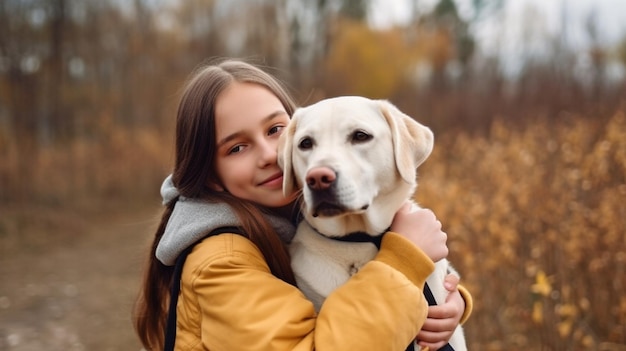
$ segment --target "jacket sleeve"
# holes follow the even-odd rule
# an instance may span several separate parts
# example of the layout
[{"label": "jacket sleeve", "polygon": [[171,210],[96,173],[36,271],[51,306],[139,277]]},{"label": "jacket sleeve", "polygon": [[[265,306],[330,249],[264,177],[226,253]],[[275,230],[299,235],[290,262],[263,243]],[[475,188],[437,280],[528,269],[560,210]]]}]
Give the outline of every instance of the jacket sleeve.
[{"label": "jacket sleeve", "polygon": [[366,265],[346,283],[334,291],[327,299],[319,314],[315,313],[313,305],[297,288],[273,276],[256,246],[242,236],[227,234],[210,237],[197,245],[187,259],[183,272],[181,294],[178,303],[177,349],[199,349],[200,345],[191,345],[194,338],[185,335],[200,333],[202,347],[211,350],[336,350],[360,349],[383,350],[404,350],[418,333],[427,315],[427,304],[421,292],[426,278],[434,270],[434,264],[425,254],[398,234],[390,232],[385,235],[378,256]]},{"label": "jacket sleeve", "polygon": [[465,309],[460,321],[461,324],[465,323],[469,318],[473,309],[473,300],[469,290],[460,284],[457,286],[460,293],[465,302]]}]

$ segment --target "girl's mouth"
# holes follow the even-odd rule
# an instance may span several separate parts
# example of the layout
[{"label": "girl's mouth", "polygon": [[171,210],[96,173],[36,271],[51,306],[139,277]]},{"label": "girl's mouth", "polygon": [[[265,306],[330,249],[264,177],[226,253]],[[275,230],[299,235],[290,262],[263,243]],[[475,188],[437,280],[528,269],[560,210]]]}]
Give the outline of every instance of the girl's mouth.
[{"label": "girl's mouth", "polygon": [[282,172],[278,172],[262,181],[259,185],[262,186],[269,186],[273,187],[278,185],[282,187],[282,184],[283,176]]}]

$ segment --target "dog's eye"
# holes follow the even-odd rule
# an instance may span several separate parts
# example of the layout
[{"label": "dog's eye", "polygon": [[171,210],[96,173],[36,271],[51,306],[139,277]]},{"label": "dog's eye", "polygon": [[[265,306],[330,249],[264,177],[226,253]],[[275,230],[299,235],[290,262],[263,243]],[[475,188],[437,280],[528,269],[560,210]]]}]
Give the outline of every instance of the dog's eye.
[{"label": "dog's eye", "polygon": [[362,131],[356,131],[352,134],[351,141],[354,143],[360,143],[365,142],[373,138],[371,135],[366,133]]},{"label": "dog's eye", "polygon": [[310,149],[313,147],[313,143],[312,139],[307,137],[308,138],[303,138],[298,145],[298,148],[302,150]]}]

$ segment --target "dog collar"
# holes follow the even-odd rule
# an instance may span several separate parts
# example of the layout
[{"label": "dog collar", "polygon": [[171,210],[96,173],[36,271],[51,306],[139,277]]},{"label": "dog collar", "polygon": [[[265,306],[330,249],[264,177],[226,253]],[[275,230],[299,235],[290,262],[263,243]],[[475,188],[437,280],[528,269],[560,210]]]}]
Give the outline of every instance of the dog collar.
[{"label": "dog collar", "polygon": [[339,237],[324,236],[330,239],[347,242],[368,242],[373,243],[379,250],[381,245],[383,234],[375,236],[370,235],[364,232],[355,232]]}]

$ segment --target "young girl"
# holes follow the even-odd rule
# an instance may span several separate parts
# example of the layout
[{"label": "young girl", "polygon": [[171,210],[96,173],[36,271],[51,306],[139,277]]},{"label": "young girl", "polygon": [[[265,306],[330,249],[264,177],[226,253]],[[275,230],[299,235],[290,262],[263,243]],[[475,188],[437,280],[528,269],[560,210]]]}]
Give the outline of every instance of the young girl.
[{"label": "young girl", "polygon": [[[404,350],[416,336],[427,346],[438,347],[444,344],[460,320],[465,320],[471,309],[471,297],[464,289],[462,298],[454,280],[448,288],[451,292],[447,303],[429,309],[422,293],[425,279],[433,271],[433,262],[447,256],[446,235],[432,212],[427,210],[410,213],[407,207],[397,213],[390,232],[386,233],[377,257],[329,296],[318,315],[313,306],[296,287],[286,245],[294,234],[299,213],[296,198],[284,198],[282,191],[282,173],[277,164],[276,148],[279,136],[295,110],[295,104],[277,81],[262,70],[240,61],[225,61],[219,64],[202,68],[190,79],[183,93],[177,114],[175,167],[172,174],[163,184],[161,191],[166,208],[152,244],[143,284],[133,316],[135,327],[146,350],[159,350],[163,348],[170,285],[172,281],[172,267],[182,251],[193,245],[183,267],[177,306],[176,350]],[[217,229],[222,234],[205,236]]]}]

